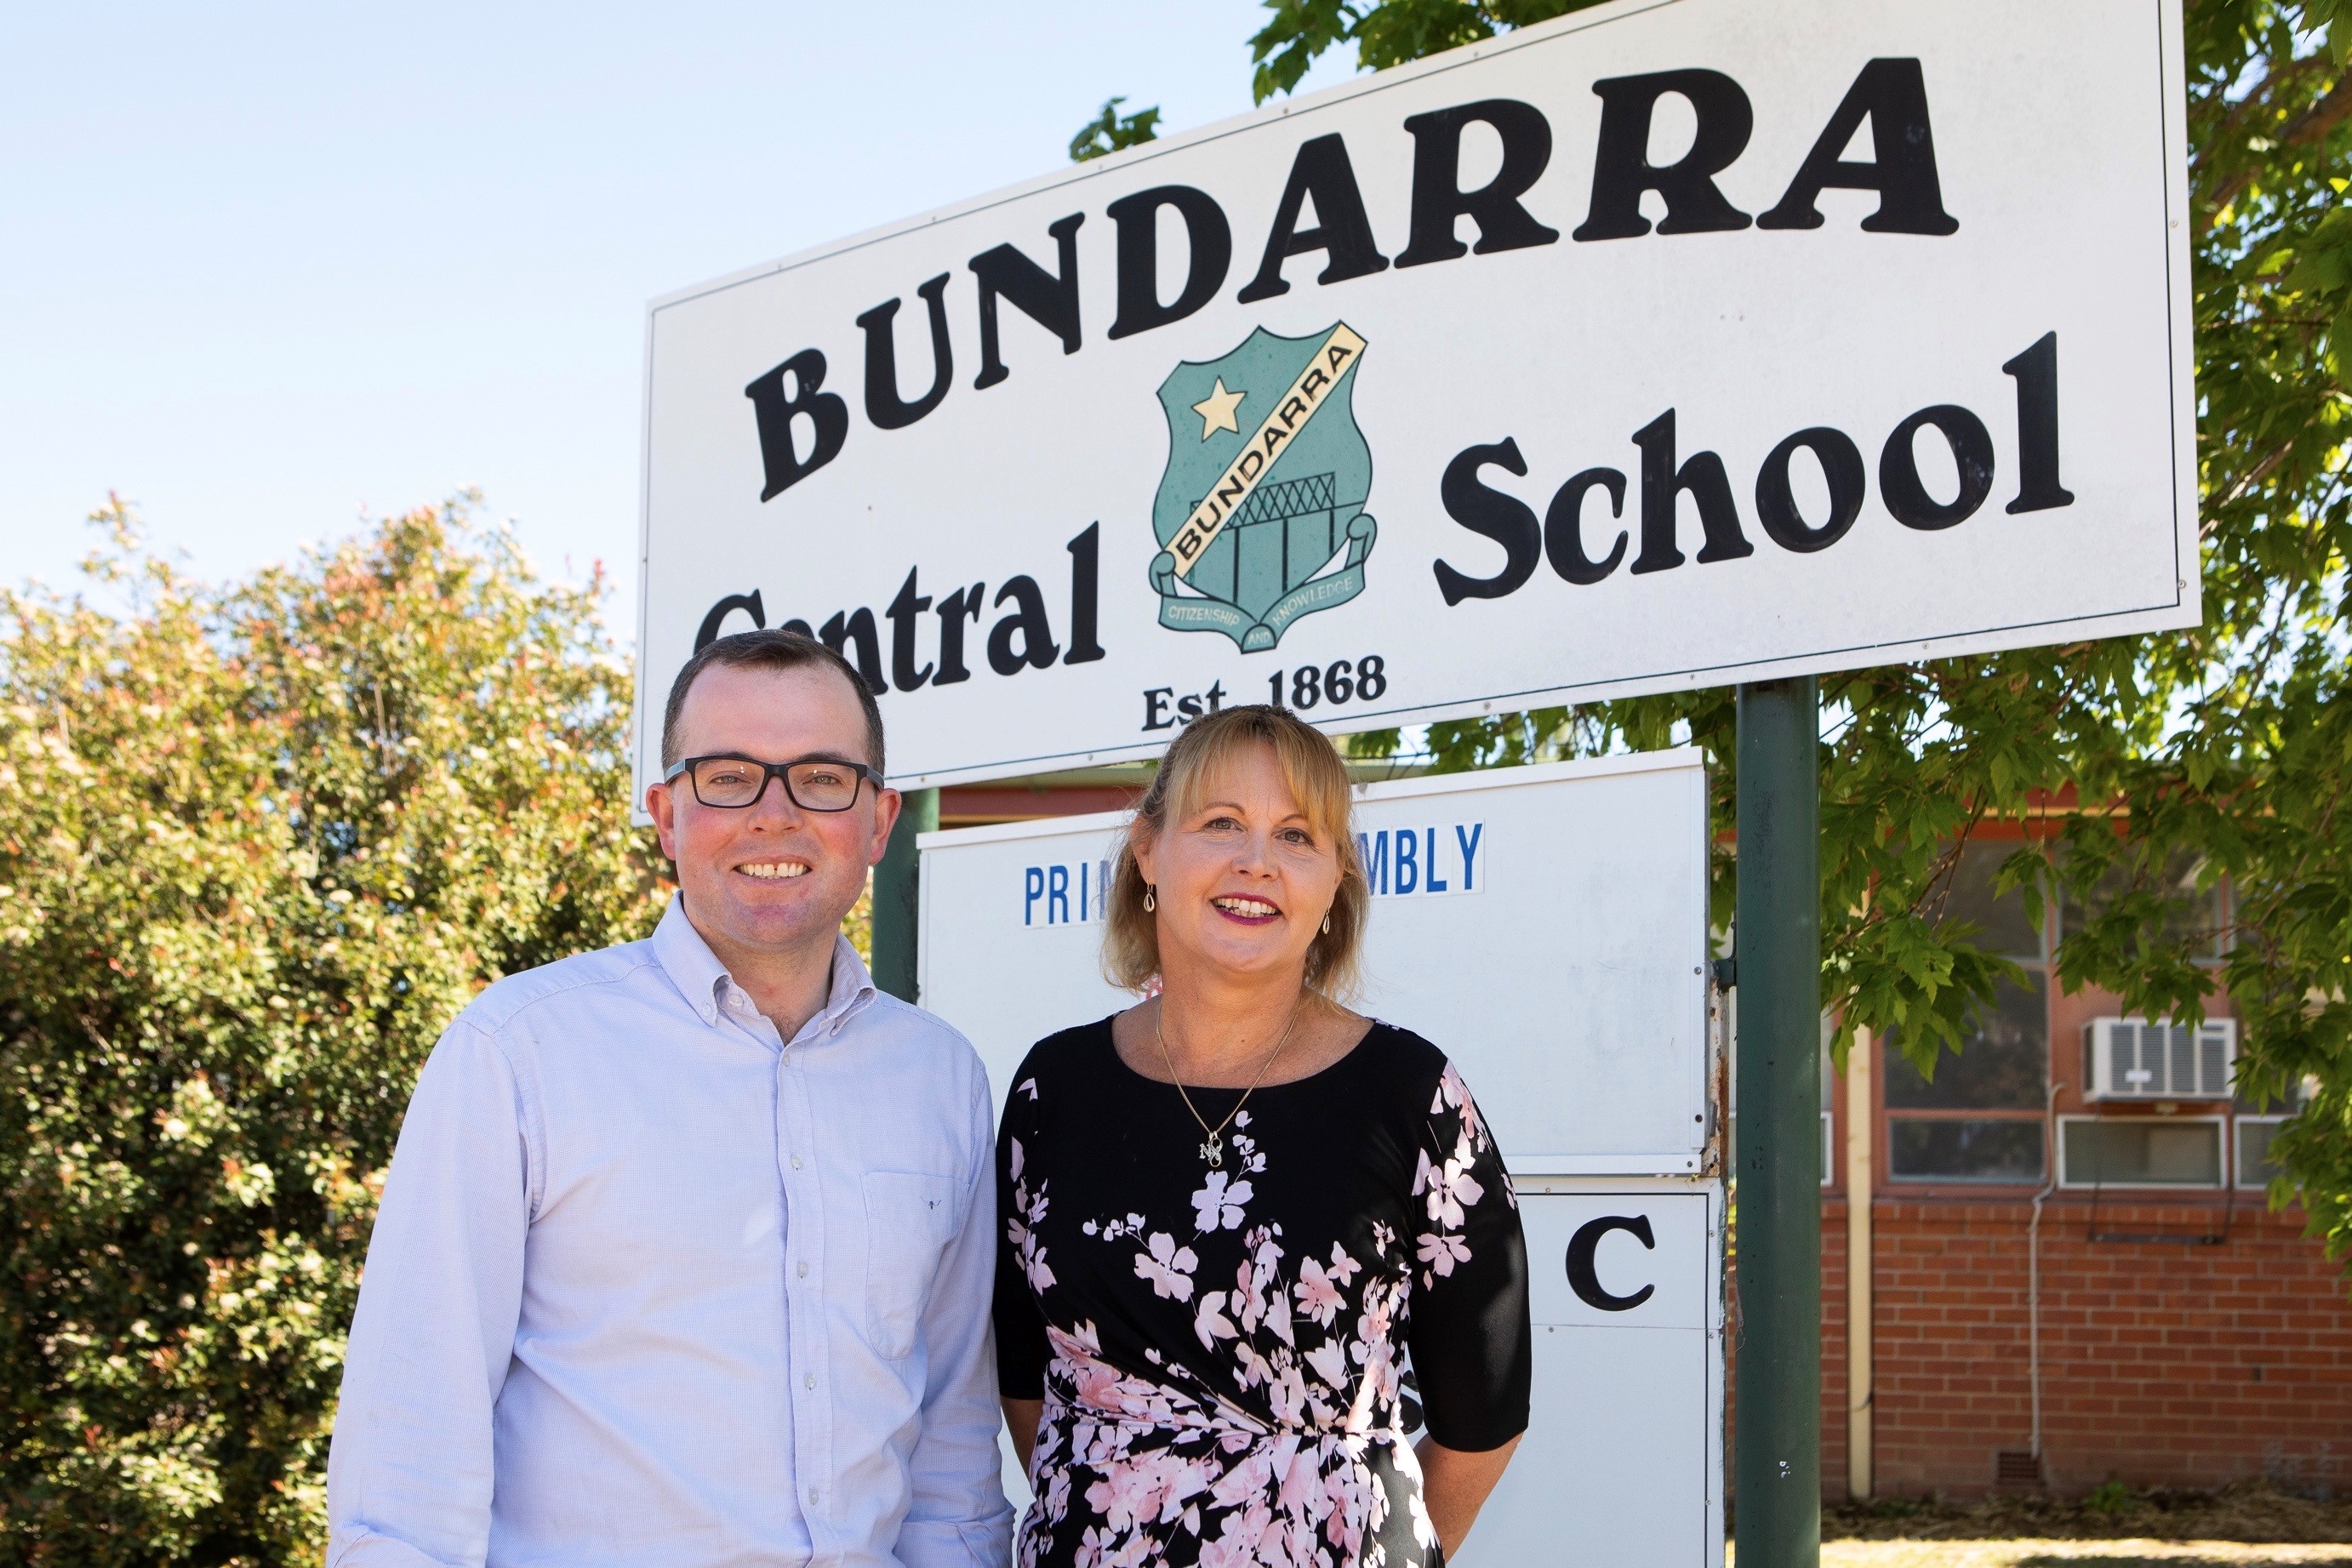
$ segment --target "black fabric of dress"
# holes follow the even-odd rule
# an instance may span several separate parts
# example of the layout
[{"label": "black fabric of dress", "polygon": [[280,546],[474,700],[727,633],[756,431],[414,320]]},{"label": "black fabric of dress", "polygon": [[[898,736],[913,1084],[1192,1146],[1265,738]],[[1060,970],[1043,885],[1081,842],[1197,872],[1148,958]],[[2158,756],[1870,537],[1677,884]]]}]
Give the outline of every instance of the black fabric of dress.
[{"label": "black fabric of dress", "polygon": [[[1108,1019],[1040,1041],[1015,1074],[999,1139],[1001,1244],[995,1309],[1002,1392],[1045,1402],[1017,1555],[1022,1564],[1421,1568],[1438,1561],[1400,1404],[1399,1377],[1409,1354],[1431,1437],[1444,1447],[1475,1452],[1497,1448],[1525,1429],[1531,1381],[1527,1260],[1516,1203],[1494,1143],[1460,1077],[1435,1047],[1411,1032],[1378,1023],[1347,1057],[1307,1080],[1258,1088],[1224,1132],[1222,1166],[1204,1160],[1202,1131],[1173,1086],[1144,1077],[1119,1061]],[[1213,1127],[1234,1109],[1241,1090],[1192,1089],[1192,1102]]]}]

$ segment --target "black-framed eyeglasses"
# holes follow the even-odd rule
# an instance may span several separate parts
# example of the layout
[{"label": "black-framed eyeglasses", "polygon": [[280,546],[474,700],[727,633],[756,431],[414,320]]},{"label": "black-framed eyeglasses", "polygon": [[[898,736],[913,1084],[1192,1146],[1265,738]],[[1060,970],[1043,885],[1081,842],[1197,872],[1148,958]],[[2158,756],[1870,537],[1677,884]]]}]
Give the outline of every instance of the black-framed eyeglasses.
[{"label": "black-framed eyeglasses", "polygon": [[688,758],[673,766],[665,775],[664,783],[673,783],[682,773],[689,777],[696,800],[707,807],[740,810],[755,805],[764,794],[770,779],[782,779],[787,797],[803,810],[831,813],[848,810],[856,804],[862,785],[870,781],[877,791],[885,786],[884,777],[870,766],[841,758],[818,757],[775,764],[740,756],[719,755]]}]

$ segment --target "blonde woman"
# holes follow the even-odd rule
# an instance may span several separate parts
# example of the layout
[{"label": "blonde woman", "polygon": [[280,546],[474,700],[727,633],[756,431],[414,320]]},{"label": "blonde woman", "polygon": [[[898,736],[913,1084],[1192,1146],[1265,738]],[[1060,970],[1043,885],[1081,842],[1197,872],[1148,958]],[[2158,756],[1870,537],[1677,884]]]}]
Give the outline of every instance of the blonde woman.
[{"label": "blonde woman", "polygon": [[[1174,743],[1131,825],[1113,878],[1104,964],[1118,984],[1160,991],[1134,1009],[1040,1041],[1016,1073],[998,1145],[1003,1227],[995,1304],[1001,1393],[1036,1498],[1019,1529],[1018,1562],[1034,1565],[1201,1564],[1207,1568],[1435,1564],[1462,1541],[1527,1424],[1530,1366],[1526,1255],[1516,1205],[1495,1145],[1459,1076],[1433,1044],[1345,1008],[1369,912],[1343,766],[1327,738],[1279,708],[1250,706],[1200,718]],[[1405,1437],[1399,1375],[1410,1359],[1428,1427],[1417,1448]]]}]

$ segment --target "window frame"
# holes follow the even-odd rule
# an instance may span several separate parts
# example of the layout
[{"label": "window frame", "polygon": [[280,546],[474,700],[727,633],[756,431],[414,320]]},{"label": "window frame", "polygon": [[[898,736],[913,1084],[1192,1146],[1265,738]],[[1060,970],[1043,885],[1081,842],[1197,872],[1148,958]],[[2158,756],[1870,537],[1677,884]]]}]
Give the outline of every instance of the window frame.
[{"label": "window frame", "polygon": [[[1886,1112],[1885,1145],[1887,1181],[1907,1186],[1960,1186],[1971,1187],[2038,1187],[2048,1181],[2053,1157],[2044,1113],[2011,1111],[1980,1112],[1961,1110],[1900,1111]],[[2031,1176],[1999,1176],[1906,1175],[1896,1170],[1895,1130],[1899,1124],[1906,1123],[1989,1123],[2029,1124],[2036,1129],[2042,1150],[2039,1173]]]},{"label": "window frame", "polygon": [[[1888,1185],[1908,1187],[2037,1188],[2048,1183],[2057,1157],[2048,1120],[2048,1096],[2056,1068],[2055,1032],[2052,1024],[2052,1001],[2057,981],[2056,949],[2060,926],[2060,882],[2047,864],[2039,876],[2043,896],[2043,920],[2035,929],[2036,953],[2002,952],[2000,956],[2016,964],[2039,984],[2042,1007],[2040,1082],[2043,1103],[2032,1107],[1901,1107],[1886,1103],[1885,1086],[1892,1081],[1887,1061],[1900,1053],[1893,1040],[1880,1040],[1881,1061],[1877,1079],[1884,1167]],[[1895,1131],[1901,1123],[1937,1121],[2023,1123],[2036,1127],[2042,1153],[2039,1174],[2030,1177],[2009,1176],[1906,1175],[1896,1168]],[[1973,846],[2003,862],[2032,841],[1972,834],[1961,848],[1963,855]],[[2023,897],[2021,889],[2007,896]]]},{"label": "window frame", "polygon": [[[2062,1113],[2056,1117],[2056,1149],[2052,1152],[2056,1163],[2058,1190],[2072,1192],[2114,1191],[2224,1194],[2232,1190],[2235,1176],[2234,1154],[2227,1112],[2200,1115],[2104,1116],[2087,1113]],[[2218,1180],[2209,1183],[2071,1180],[2066,1163],[2066,1126],[2078,1124],[2097,1124],[2119,1125],[2209,1125],[2215,1129]]]},{"label": "window frame", "polygon": [[2242,1135],[2241,1129],[2250,1124],[2277,1127],[2294,1119],[2294,1113],[2230,1113],[2230,1172],[2232,1188],[2239,1191],[2265,1191],[2269,1186],[2268,1179],[2250,1183],[2244,1179]]}]

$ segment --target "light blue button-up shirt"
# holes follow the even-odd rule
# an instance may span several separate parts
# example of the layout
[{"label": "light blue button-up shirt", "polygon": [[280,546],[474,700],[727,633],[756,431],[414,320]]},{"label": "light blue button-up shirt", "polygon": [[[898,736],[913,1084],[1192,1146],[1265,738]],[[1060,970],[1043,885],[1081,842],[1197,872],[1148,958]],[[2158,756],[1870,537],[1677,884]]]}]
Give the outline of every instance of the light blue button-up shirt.
[{"label": "light blue button-up shirt", "polygon": [[727,974],[675,901],[651,939],[579,956],[499,981],[453,1022],[420,1075],[383,1194],[352,1333],[329,1471],[330,1568],[877,1565],[1001,1568],[1009,1559],[1010,1512],[999,1479],[999,1415],[990,1331],[994,1216],[990,1093],[982,1064],[964,1038],[933,1017],[878,992],[845,940],[837,946],[828,1001],[788,1045]]}]

